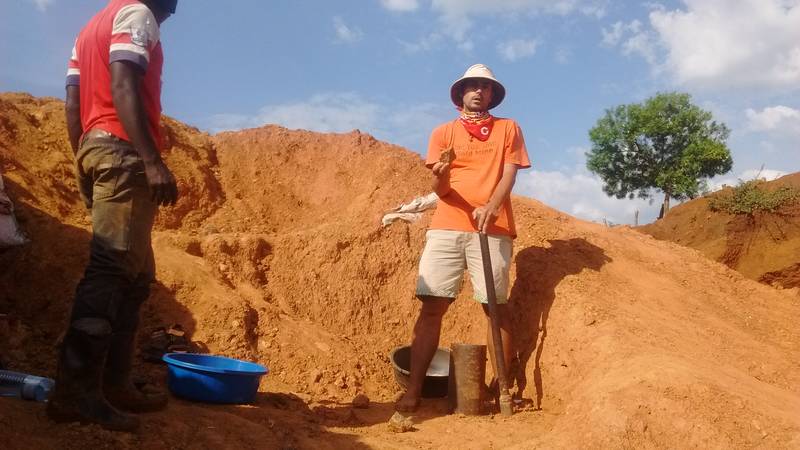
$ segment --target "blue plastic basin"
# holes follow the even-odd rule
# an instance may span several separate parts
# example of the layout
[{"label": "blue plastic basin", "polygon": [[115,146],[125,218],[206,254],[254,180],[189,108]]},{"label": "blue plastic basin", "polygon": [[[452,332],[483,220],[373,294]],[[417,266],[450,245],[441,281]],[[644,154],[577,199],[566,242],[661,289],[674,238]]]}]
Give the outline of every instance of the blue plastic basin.
[{"label": "blue plastic basin", "polygon": [[219,356],[203,354],[179,353],[168,353],[163,356],[168,368],[168,387],[173,394],[186,399],[212,403],[225,403],[230,404],[251,403],[254,399],[258,389],[260,378],[268,373],[268,369],[260,364]]}]

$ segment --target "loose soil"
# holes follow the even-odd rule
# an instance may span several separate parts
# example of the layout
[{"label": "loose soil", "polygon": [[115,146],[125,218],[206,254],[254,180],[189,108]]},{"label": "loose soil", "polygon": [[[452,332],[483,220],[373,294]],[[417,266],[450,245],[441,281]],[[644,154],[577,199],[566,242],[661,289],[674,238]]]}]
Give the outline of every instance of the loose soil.
[{"label": "loose soil", "polygon": [[[361,133],[321,134],[272,126],[211,136],[173,120],[164,119],[171,146],[163,155],[179,180],[181,196],[177,206],[161,210],[154,238],[159,280],[143,312],[142,341],[154,327],[177,322],[212,353],[256,361],[270,367],[253,405],[227,406],[198,404],[174,398],[166,411],[142,415],[143,430],[132,435],[104,431],[95,426],[54,425],[44,417],[42,404],[0,398],[0,448],[105,448],[424,449],[635,448],[800,448],[800,330],[796,325],[800,304],[798,292],[761,285],[687,247],[655,239],[626,227],[610,228],[581,221],[527,198],[513,198],[519,233],[515,243],[511,296],[518,358],[513,389],[521,407],[512,418],[447,416],[445,400],[425,400],[413,420],[416,431],[397,435],[387,428],[397,390],[388,356],[392,348],[408,343],[419,304],[414,297],[415,273],[430,213],[417,223],[379,227],[382,213],[428,190],[429,176],[418,155]],[[0,253],[0,312],[10,316],[0,322],[0,356],[10,368],[48,376],[55,375],[55,344],[65,326],[73,293],[87,258],[91,224],[76,192],[60,100],[0,93],[0,159],[6,185],[32,244]],[[468,284],[445,318],[441,344],[485,341],[485,320]],[[136,372],[164,386],[165,367],[138,361]],[[372,401],[367,409],[354,409],[350,400],[363,393]]]}]

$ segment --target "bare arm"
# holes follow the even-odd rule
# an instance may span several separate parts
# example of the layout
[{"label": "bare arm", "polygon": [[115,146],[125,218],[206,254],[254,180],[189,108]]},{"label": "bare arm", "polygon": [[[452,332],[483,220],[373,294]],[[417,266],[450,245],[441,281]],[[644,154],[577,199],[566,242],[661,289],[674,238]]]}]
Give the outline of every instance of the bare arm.
[{"label": "bare arm", "polygon": [[472,215],[476,222],[478,228],[481,232],[486,233],[490,225],[496,220],[498,212],[503,203],[508,198],[515,183],[518,166],[515,164],[504,164],[502,176],[489,200],[486,205],[479,207],[474,210]]},{"label": "bare arm", "polygon": [[433,190],[440,198],[446,195],[450,190],[450,164],[448,163],[437,162],[431,169],[433,174],[432,187]]},{"label": "bare arm", "polygon": [[76,154],[79,146],[79,141],[83,131],[80,115],[80,90],[78,85],[70,85],[66,87],[65,116],[69,140],[73,153]]},{"label": "bare arm", "polygon": [[147,126],[147,118],[139,89],[141,78],[139,68],[132,63],[124,60],[111,63],[111,86],[113,101],[119,118],[134,147],[144,162],[145,170],[153,201],[160,205],[171,205],[175,203],[178,195],[176,183],[174,177],[163,161]]}]

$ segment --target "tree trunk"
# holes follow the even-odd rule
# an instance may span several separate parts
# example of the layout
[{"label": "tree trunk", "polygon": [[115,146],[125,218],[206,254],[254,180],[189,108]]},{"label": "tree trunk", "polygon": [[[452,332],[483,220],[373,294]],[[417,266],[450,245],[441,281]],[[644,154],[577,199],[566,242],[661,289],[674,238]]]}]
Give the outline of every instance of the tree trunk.
[{"label": "tree trunk", "polygon": [[669,211],[670,205],[670,194],[669,192],[665,192],[665,196],[659,215],[658,219],[662,219],[667,213]]}]

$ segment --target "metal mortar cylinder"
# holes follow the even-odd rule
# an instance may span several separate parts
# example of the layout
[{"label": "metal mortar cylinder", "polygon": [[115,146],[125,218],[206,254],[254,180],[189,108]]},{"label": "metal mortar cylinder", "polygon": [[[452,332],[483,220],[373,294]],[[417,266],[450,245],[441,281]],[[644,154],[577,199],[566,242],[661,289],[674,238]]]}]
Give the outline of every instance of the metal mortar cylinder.
[{"label": "metal mortar cylinder", "polygon": [[487,347],[483,345],[463,344],[451,344],[450,372],[448,388],[448,395],[449,409],[451,413],[470,415],[479,415],[483,413],[485,372],[486,368],[486,355]]}]

